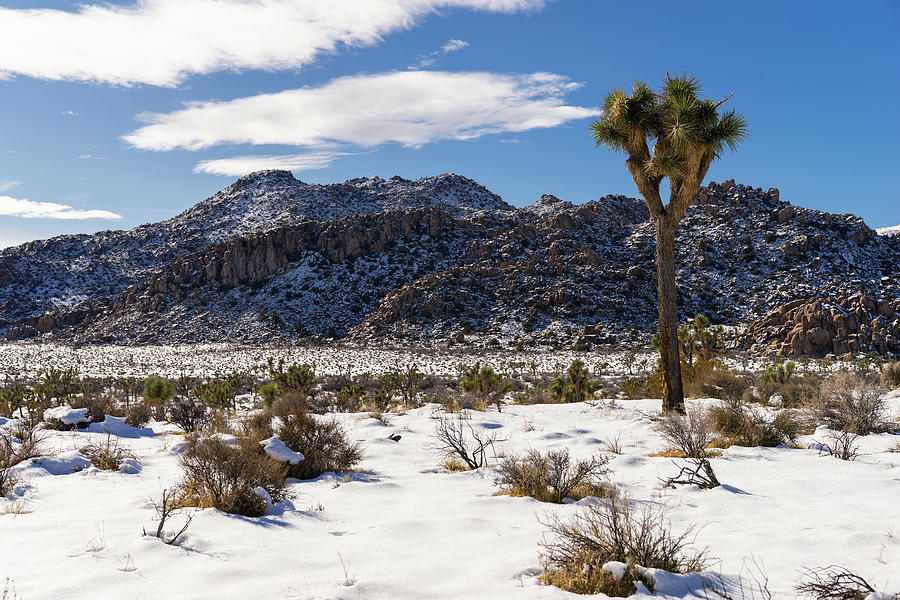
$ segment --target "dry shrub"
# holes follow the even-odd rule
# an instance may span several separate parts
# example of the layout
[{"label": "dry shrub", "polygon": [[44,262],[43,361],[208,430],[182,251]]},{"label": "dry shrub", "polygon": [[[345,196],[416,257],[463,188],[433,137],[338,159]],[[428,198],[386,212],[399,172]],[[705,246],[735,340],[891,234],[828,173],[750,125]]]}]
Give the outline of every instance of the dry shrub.
[{"label": "dry shrub", "polygon": [[821,395],[810,406],[811,412],[818,423],[827,425],[830,429],[850,432],[860,435],[889,431],[891,426],[888,420],[888,406],[882,397],[885,390],[868,382],[865,377],[853,372],[842,372],[829,379],[823,386]]},{"label": "dry shrub", "polygon": [[80,452],[89,458],[93,466],[101,470],[107,470],[114,471],[119,470],[125,460],[129,459],[136,460],[136,456],[132,452],[125,448],[120,447],[118,438],[107,433],[104,441],[91,443],[81,448]]},{"label": "dry shrub", "polygon": [[694,379],[688,384],[687,389],[688,394],[693,397],[715,398],[726,400],[742,398],[751,385],[750,379],[745,376],[733,372],[723,365],[716,365],[716,367],[697,373]]},{"label": "dry shrub", "polygon": [[290,413],[278,415],[279,425],[274,432],[291,450],[303,454],[304,459],[295,465],[290,465],[289,475],[301,479],[313,479],[327,472],[345,472],[351,470],[362,458],[363,453],[360,445],[351,441],[339,422],[334,419],[319,418],[303,410],[296,410]]},{"label": "dry shrub", "polygon": [[[679,535],[673,534],[663,508],[658,505],[650,504],[635,510],[626,497],[613,497],[608,499],[589,502],[567,522],[554,515],[541,522],[550,529],[551,539],[542,541],[542,562],[544,571],[540,578],[543,583],[556,586],[573,593],[588,594],[604,593],[611,596],[629,596],[636,590],[634,581],[639,579],[648,589],[653,590],[653,581],[644,575],[640,567],[660,569],[676,573],[683,573],[702,570],[707,561],[705,551],[688,552],[695,537],[695,528],[691,527]],[[614,561],[624,563],[626,567],[625,577],[618,581],[603,570],[602,565]]]},{"label": "dry shrub", "polygon": [[808,405],[812,401],[820,395],[823,381],[820,377],[812,374],[806,374],[801,378],[797,379],[793,379],[781,385],[777,392],[782,396],[782,406],[786,408],[797,408]]},{"label": "dry shrub", "polygon": [[12,468],[24,461],[41,455],[43,438],[36,426],[23,423],[17,423],[13,427],[0,429],[0,498],[10,492],[15,483],[15,479]]},{"label": "dry shrub", "polygon": [[231,427],[231,431],[236,435],[249,438],[258,442],[274,436],[273,421],[273,415],[268,411],[263,411],[254,414],[249,417],[238,422]]},{"label": "dry shrub", "polygon": [[900,361],[894,361],[887,364],[883,369],[881,373],[881,381],[883,385],[892,389],[900,388]]},{"label": "dry shrub", "polygon": [[478,430],[473,427],[468,419],[463,412],[456,416],[440,416],[436,425],[429,448],[445,460],[454,457],[460,460],[470,469],[476,469],[486,466],[490,457],[489,452],[494,453],[494,444],[500,440],[497,433],[489,430]]},{"label": "dry shrub", "polygon": [[724,402],[708,408],[706,413],[717,435],[714,441],[718,446],[727,447],[733,445],[752,447],[762,446],[773,447],[789,443],[795,440],[801,429],[801,424],[790,410],[780,410],[771,421],[767,415],[748,406],[741,400]]},{"label": "dry shrub", "polygon": [[229,445],[216,438],[201,438],[192,434],[188,439],[189,443],[181,458],[183,478],[179,486],[182,503],[203,508],[214,508],[229,513],[252,517],[265,515],[267,505],[266,500],[257,493],[257,488],[263,488],[274,503],[288,497],[285,485],[287,466],[269,457],[257,442],[248,438],[239,438],[236,446]]},{"label": "dry shrub", "polygon": [[713,438],[709,420],[703,413],[693,413],[689,415],[666,414],[657,422],[655,429],[672,448],[683,453],[688,462],[688,466],[683,466],[677,475],[667,480],[665,485],[672,486],[679,484],[697,485],[705,490],[720,486],[720,484],[709,461],[710,454],[707,449]]},{"label": "dry shrub", "polygon": [[143,428],[150,420],[152,416],[150,407],[141,400],[126,410],[125,423],[136,428]]},{"label": "dry shrub", "polygon": [[645,379],[641,378],[630,377],[620,382],[619,385],[621,392],[626,399],[639,399],[645,395],[645,389],[647,386],[647,382]]},{"label": "dry shrub", "polygon": [[857,457],[858,451],[858,435],[854,433],[845,431],[830,431],[827,441],[821,443],[822,450],[833,457],[848,461],[853,460]]},{"label": "dry shrub", "polygon": [[833,565],[828,567],[812,569],[805,569],[804,578],[795,588],[798,594],[820,600],[865,600],[869,598],[880,598],[886,600],[900,600],[900,593],[891,594],[878,592],[872,585],[859,575],[854,573],[843,567]]},{"label": "dry shrub", "polygon": [[515,496],[529,496],[543,502],[561,503],[567,498],[575,500],[590,496],[597,497],[608,497],[615,494],[615,488],[605,485],[602,480],[609,473],[607,457],[596,456],[580,460],[571,460],[568,449],[551,450],[544,454],[532,448],[520,456],[508,456],[501,459],[496,484],[500,485],[505,493]]},{"label": "dry shrub", "polygon": [[169,420],[179,426],[186,432],[198,431],[206,428],[210,425],[211,419],[210,411],[206,405],[187,397],[176,396],[168,403],[167,410]]},{"label": "dry shrub", "polygon": [[[151,500],[152,505],[156,511],[158,524],[156,531],[153,536],[161,540],[167,545],[177,545],[180,538],[185,534],[193,519],[193,515],[188,515],[180,530],[176,531],[167,531],[165,527],[167,523],[174,516],[180,513],[182,508],[179,500],[174,492],[168,489],[163,489],[161,493],[161,497],[159,501]],[[144,535],[148,535],[145,529]]]}]

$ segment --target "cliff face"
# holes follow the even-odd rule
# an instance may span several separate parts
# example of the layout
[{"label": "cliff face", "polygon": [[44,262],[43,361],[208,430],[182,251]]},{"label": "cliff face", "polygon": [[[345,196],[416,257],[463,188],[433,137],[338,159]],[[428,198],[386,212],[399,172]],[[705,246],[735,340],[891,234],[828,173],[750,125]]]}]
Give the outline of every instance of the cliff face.
[{"label": "cliff face", "polygon": [[[78,342],[165,343],[188,341],[289,341],[311,336],[370,341],[479,337],[484,340],[569,343],[579,338],[596,343],[644,339],[656,320],[654,235],[643,201],[611,195],[578,207],[547,194],[530,206],[514,209],[473,181],[449,174],[412,182],[400,179],[359,179],[329,186],[309,186],[282,172],[266,172],[245,178],[172,220],[130,231],[35,243],[6,252],[0,258],[53,257],[56,296],[38,294],[30,313],[2,309],[7,339],[47,336]],[[834,215],[788,205],[775,190],[756,189],[729,182],[702,187],[680,230],[679,245],[680,308],[685,316],[703,313],[716,322],[746,324],[765,317],[767,324],[755,326],[757,348],[781,352],[814,353],[825,347],[822,334],[791,334],[797,306],[775,326],[771,313],[787,303],[815,298],[838,305],[858,292],[875,299],[896,299],[900,290],[900,239],[879,236],[853,215]],[[0,270],[3,293],[36,285],[20,273]],[[891,351],[889,327],[880,332],[885,351]],[[78,288],[79,274],[92,274],[89,284]],[[831,352],[845,348],[831,339]],[[124,269],[137,261],[142,269]],[[100,286],[98,272],[109,280]]]}]

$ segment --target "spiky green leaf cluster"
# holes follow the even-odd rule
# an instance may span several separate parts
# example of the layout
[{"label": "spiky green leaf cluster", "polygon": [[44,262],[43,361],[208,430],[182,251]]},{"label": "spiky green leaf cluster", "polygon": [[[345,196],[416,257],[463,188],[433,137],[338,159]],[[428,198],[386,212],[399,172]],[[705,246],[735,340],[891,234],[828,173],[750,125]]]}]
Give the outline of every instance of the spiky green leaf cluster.
[{"label": "spiky green leaf cluster", "polygon": [[[630,96],[623,89],[614,89],[604,96],[602,117],[591,124],[590,131],[596,145],[627,152],[631,158],[641,162],[647,175],[654,178],[669,177],[675,184],[697,169],[701,169],[723,153],[726,148],[734,150],[749,132],[745,118],[731,109],[720,114],[720,104],[708,98],[700,98],[701,84],[693,75],[671,76],[667,75],[661,90],[655,91],[643,81],[634,81]],[[648,148],[649,143],[655,143],[651,154]]]}]

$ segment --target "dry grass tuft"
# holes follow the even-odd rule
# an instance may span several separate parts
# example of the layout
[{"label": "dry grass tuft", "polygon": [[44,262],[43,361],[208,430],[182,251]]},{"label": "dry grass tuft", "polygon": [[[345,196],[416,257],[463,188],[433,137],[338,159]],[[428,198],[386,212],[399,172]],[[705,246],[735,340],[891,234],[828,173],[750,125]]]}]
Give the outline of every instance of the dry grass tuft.
[{"label": "dry grass tuft", "polygon": [[104,441],[91,443],[81,448],[80,452],[89,458],[93,466],[99,469],[113,471],[119,470],[125,460],[129,459],[136,460],[137,457],[128,449],[120,447],[118,438],[108,433]]}]

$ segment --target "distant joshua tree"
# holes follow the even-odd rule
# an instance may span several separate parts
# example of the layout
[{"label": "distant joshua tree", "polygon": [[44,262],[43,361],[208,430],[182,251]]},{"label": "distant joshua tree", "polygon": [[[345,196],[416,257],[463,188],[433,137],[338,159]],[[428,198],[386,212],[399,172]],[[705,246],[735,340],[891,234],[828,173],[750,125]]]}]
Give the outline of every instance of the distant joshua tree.
[{"label": "distant joshua tree", "polygon": [[[680,223],[697,192],[712,162],[728,148],[734,150],[750,131],[744,117],[730,110],[719,115],[719,109],[731,96],[718,102],[698,98],[702,84],[691,75],[672,76],[667,74],[661,89],[657,92],[641,81],[635,80],[630,97],[621,89],[614,89],[604,96],[602,117],[591,124],[590,132],[596,144],[627,153],[626,166],[646,203],[655,226],[658,276],[659,346],[663,379],[663,410],[684,413],[684,400],[679,355],[675,247],[675,236]],[[670,196],[668,204],[664,205],[659,191],[663,178],[669,178]]]}]

